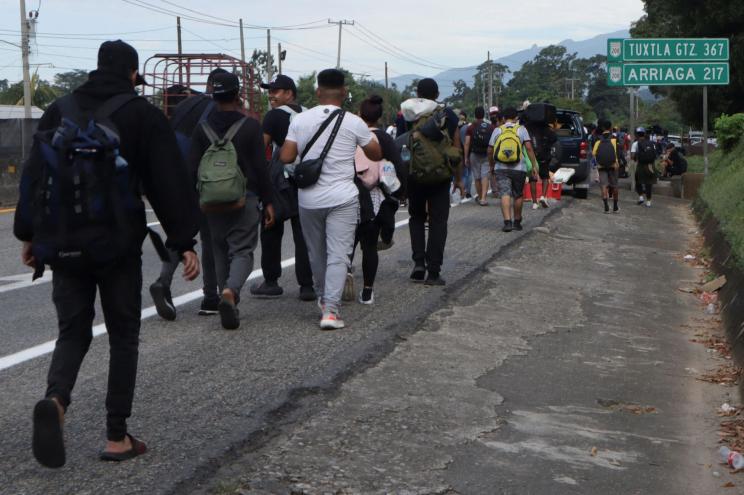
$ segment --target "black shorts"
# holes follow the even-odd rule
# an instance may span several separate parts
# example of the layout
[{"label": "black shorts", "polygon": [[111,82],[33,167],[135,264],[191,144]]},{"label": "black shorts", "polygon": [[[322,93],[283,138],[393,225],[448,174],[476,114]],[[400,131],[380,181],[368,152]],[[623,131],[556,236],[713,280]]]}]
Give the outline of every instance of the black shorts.
[{"label": "black shorts", "polygon": [[535,177],[534,175],[530,173],[528,178],[530,183],[534,183],[540,180],[547,180],[550,178],[550,174],[549,161],[545,162],[539,162],[538,173],[539,178]]}]

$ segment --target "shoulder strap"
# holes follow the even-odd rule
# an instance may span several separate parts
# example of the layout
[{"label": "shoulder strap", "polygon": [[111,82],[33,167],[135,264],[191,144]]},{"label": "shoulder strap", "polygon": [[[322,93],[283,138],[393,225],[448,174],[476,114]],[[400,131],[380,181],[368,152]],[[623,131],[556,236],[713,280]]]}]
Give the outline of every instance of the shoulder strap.
[{"label": "shoulder strap", "polygon": [[323,162],[331,147],[337,135],[344,117],[346,111],[340,110],[339,114],[333,129],[329,138],[319,158],[321,162]]},{"label": "shoulder strap", "polygon": [[325,120],[316,133],[308,143],[305,147],[301,155],[301,160],[304,158],[320,136],[330,124],[333,119],[343,110],[337,109]]},{"label": "shoulder strap", "polygon": [[141,98],[138,94],[130,93],[119,94],[112,97],[107,100],[95,111],[94,116],[97,120],[106,120],[114,113],[125,105],[134,100]]},{"label": "shoulder strap", "polygon": [[198,122],[200,122],[205,121],[213,110],[216,105],[214,101],[210,100],[207,104],[206,107],[200,116],[198,120]]},{"label": "shoulder strap", "polygon": [[74,94],[70,94],[56,100],[55,103],[60,112],[61,117],[71,120],[79,126],[85,125],[82,121],[85,119],[85,112],[83,112],[76,100]]},{"label": "shoulder strap", "polygon": [[200,96],[193,96],[188,98],[175,107],[174,113],[177,109],[179,113],[171,120],[171,127],[176,129],[181,123],[204,99]]},{"label": "shoulder strap", "polygon": [[199,123],[206,136],[212,145],[216,144],[219,140],[219,138],[215,132],[211,127],[206,120]]},{"label": "shoulder strap", "polygon": [[288,105],[283,105],[277,108],[277,109],[281,110],[290,115],[290,117],[295,115],[299,113],[293,109]]},{"label": "shoulder strap", "polygon": [[241,127],[247,121],[248,117],[244,117],[236,122],[228,129],[223,138],[223,142],[230,142],[234,138]]}]

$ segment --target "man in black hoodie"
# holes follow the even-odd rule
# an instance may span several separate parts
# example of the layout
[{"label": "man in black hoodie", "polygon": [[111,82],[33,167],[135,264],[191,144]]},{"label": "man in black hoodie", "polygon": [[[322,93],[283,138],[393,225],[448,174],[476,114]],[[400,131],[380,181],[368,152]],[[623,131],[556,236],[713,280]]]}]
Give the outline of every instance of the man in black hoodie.
[{"label": "man in black hoodie", "polygon": [[[91,342],[96,294],[98,288],[109,338],[110,353],[107,401],[107,444],[100,456],[103,460],[120,461],[130,459],[145,452],[145,444],[128,434],[126,420],[131,414],[137,368],[141,309],[142,272],[141,245],[146,235],[146,215],[139,191],[143,188],[168,237],[166,246],[180,253],[184,266],[184,277],[191,281],[199,275],[199,260],[193,249],[197,232],[195,196],[182,193],[190,188],[188,175],[182,165],[174,134],[164,114],[144,99],[134,97],[111,114],[109,119],[115,126],[120,139],[120,156],[128,163],[130,171],[129,191],[137,199],[137,205],[124,221],[132,234],[125,255],[103,266],[91,266],[83,270],[54,269],[52,297],[58,313],[59,334],[49,371],[46,398],[36,404],[33,419],[33,452],[38,461],[47,467],[61,467],[65,461],[62,425],[79,369]],[[138,72],[138,54],[130,45],[119,40],[102,43],[98,55],[98,69],[90,74],[88,81],[70,95],[52,103],[39,121],[39,131],[55,129],[62,123],[62,109],[73,105],[85,112],[94,112],[113,97],[121,94],[136,96],[135,85],[145,84]],[[42,156],[39,142],[35,141],[29,160],[24,167],[19,204],[15,217],[14,235],[23,242],[22,259],[27,266],[34,267],[37,261],[31,248],[35,244],[34,195],[40,185],[46,157]]]},{"label": "man in black hoodie", "polygon": [[[257,245],[260,217],[259,202],[263,204],[265,228],[272,228],[275,222],[272,201],[272,192],[261,129],[257,121],[244,115],[240,95],[240,82],[236,75],[230,73],[216,74],[213,80],[213,98],[217,107],[201,125],[197,127],[192,137],[189,161],[192,177],[196,180],[205,151],[213,144],[214,137],[222,140],[235,124],[239,125],[231,141],[237,155],[237,162],[246,181],[245,201],[238,203],[239,207],[206,211],[206,218],[211,234],[214,259],[218,286],[222,291],[218,308],[223,328],[233,330],[239,327],[238,305],[242,288],[251,272],[254,264],[254,252]],[[207,132],[216,134],[211,140]]]}]

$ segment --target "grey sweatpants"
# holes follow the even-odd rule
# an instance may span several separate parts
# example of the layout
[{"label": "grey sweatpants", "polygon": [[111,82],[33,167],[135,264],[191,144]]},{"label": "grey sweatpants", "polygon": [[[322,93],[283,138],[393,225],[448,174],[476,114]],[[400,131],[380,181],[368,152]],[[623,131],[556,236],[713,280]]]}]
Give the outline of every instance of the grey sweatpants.
[{"label": "grey sweatpants", "polygon": [[218,286],[221,291],[227,288],[232,289],[236,296],[236,303],[239,299],[242,288],[253,269],[254,261],[254,252],[258,242],[258,238],[260,214],[258,208],[258,200],[254,197],[248,197],[243,208],[235,211],[206,214],[212,239],[213,253]]},{"label": "grey sweatpants", "polygon": [[357,197],[351,201],[331,208],[311,209],[300,208],[300,219],[305,240],[307,245],[314,282],[316,292],[325,306],[327,311],[337,312],[339,308],[347,273],[350,266],[350,257],[353,251],[355,236],[359,213],[359,203]]}]

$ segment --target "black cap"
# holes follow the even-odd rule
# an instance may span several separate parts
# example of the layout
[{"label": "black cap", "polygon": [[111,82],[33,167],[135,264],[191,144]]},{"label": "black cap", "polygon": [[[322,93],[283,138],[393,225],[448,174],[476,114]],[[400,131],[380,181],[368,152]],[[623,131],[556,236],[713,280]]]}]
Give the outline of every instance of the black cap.
[{"label": "black cap", "polygon": [[437,82],[431,78],[424,78],[419,81],[417,85],[417,93],[419,97],[434,100],[439,96],[439,90]]},{"label": "black cap", "polygon": [[295,83],[292,78],[285,75],[278,75],[275,80],[269,83],[262,83],[260,86],[261,88],[269,90],[289,90],[296,94],[297,90]]},{"label": "black cap", "polygon": [[[112,72],[128,76],[131,70],[139,70],[138,54],[135,48],[119,39],[115,41],[106,41],[100,45],[98,53],[98,70]],[[143,85],[147,84],[144,78],[138,72],[136,77],[135,86]]]},{"label": "black cap", "polygon": [[219,95],[233,93],[237,93],[240,88],[240,82],[238,76],[228,72],[213,74],[212,81],[213,88],[212,95]]},{"label": "black cap", "polygon": [[345,83],[345,77],[343,72],[337,69],[325,69],[318,74],[317,78],[318,86],[329,89],[335,89],[344,87]]}]

